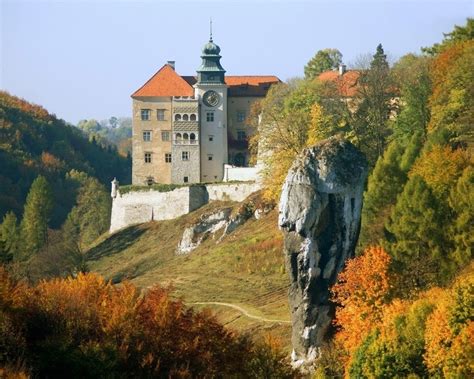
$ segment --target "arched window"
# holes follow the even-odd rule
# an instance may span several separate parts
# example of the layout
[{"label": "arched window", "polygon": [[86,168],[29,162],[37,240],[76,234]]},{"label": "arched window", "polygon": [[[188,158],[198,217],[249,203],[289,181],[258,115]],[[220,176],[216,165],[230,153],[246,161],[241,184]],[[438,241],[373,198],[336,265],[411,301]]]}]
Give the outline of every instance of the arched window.
[{"label": "arched window", "polygon": [[194,141],[196,139],[196,135],[193,133],[191,133],[190,136],[190,140]]},{"label": "arched window", "polygon": [[190,116],[190,120],[192,121],[196,121],[197,118],[195,114],[191,114]]},{"label": "arched window", "polygon": [[189,140],[189,135],[186,133],[184,133],[183,136],[183,140],[185,140],[185,141]]},{"label": "arched window", "polygon": [[189,116],[186,114],[184,114],[183,117],[183,121],[188,121],[189,120]]},{"label": "arched window", "polygon": [[175,138],[177,141],[181,141],[182,136],[181,133],[176,133]]},{"label": "arched window", "polygon": [[175,117],[175,121],[180,121],[181,119],[181,115],[180,114],[176,114]]}]

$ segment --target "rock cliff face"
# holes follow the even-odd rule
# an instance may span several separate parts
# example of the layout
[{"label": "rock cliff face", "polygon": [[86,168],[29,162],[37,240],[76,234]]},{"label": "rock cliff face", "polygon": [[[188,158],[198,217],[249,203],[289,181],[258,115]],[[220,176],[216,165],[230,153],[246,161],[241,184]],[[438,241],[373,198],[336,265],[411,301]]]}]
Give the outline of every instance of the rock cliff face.
[{"label": "rock cliff face", "polygon": [[367,175],[367,163],[364,155],[349,142],[338,138],[330,138],[305,151],[296,159],[285,180],[279,206],[279,225],[285,236],[284,251],[287,269],[291,280],[289,299],[292,316],[292,339],[293,349],[292,358],[296,366],[309,363],[318,357],[319,350],[331,325],[335,307],[329,300],[331,287],[335,282],[347,259],[353,256],[359,233],[364,183]]}]

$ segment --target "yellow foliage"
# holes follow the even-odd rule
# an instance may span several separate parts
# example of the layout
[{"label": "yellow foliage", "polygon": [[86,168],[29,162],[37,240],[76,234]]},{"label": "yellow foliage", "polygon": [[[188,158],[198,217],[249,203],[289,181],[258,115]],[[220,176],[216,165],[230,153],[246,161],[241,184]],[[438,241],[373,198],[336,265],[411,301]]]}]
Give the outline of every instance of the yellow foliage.
[{"label": "yellow foliage", "polygon": [[449,189],[454,187],[455,183],[461,174],[465,167],[473,163],[472,158],[468,151],[461,149],[452,149],[448,146],[443,147],[436,144],[432,149],[421,156],[415,163],[410,172],[410,176],[418,175],[422,177],[438,198],[441,198],[448,194]]}]

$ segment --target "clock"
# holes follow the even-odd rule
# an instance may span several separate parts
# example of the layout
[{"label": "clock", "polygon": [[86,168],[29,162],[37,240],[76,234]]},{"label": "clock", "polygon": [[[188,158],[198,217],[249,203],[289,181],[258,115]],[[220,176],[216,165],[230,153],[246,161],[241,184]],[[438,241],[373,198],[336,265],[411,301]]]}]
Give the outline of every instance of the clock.
[{"label": "clock", "polygon": [[219,103],[220,97],[218,93],[212,90],[208,90],[203,96],[203,100],[206,105],[210,107],[214,107],[218,105]]}]

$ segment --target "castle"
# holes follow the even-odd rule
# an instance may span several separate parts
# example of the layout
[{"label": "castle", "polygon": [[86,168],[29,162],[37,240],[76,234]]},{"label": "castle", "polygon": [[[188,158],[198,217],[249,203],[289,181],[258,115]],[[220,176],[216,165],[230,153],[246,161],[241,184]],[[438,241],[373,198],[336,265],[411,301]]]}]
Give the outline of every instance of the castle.
[{"label": "castle", "polygon": [[133,103],[132,168],[132,185],[150,185],[156,183],[170,183],[177,184],[218,182],[225,179],[225,168],[229,165],[246,168],[249,164],[248,138],[256,131],[247,122],[252,104],[266,95],[271,85],[281,81],[275,76],[226,76],[225,71],[220,62],[220,47],[213,42],[211,31],[209,42],[202,49],[202,62],[197,71],[197,76],[181,76],[175,70],[175,61],[169,61],[141,87],[131,95]]}]

